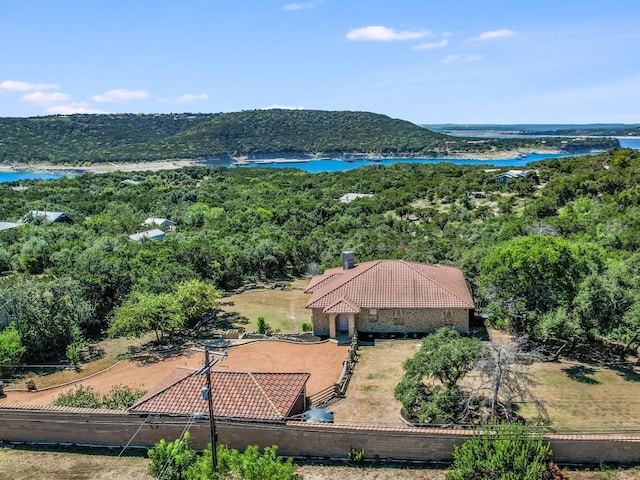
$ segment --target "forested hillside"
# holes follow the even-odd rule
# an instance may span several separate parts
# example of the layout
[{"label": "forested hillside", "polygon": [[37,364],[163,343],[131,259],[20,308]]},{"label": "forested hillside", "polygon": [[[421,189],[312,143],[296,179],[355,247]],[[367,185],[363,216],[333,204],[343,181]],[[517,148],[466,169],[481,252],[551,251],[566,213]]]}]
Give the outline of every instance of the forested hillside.
[{"label": "forested hillside", "polygon": [[131,162],[173,159],[212,159],[251,155],[342,155],[360,154],[435,157],[494,153],[506,151],[552,149],[575,153],[618,146],[617,140],[605,138],[557,139],[467,139],[439,134],[405,121],[373,113],[273,109],[214,114],[149,114],[79,115],[20,118],[0,118],[0,163],[16,164],[25,163],[80,164],[103,162]]},{"label": "forested hillside", "polygon": [[[320,272],[323,268],[339,265],[341,250],[354,250],[358,261],[382,258],[401,258],[423,262],[459,265],[464,270],[480,311],[491,312],[493,322],[569,350],[582,342],[605,338],[630,340],[640,328],[640,151],[615,149],[599,155],[541,162],[530,166],[530,178],[500,184],[495,181],[496,172],[477,166],[406,164],[374,165],[345,172],[312,174],[292,169],[197,167],[154,173],[87,175],[57,180],[21,182],[29,189],[17,191],[9,184],[0,184],[0,221],[16,221],[31,210],[63,211],[75,220],[75,225],[34,222],[0,233],[0,305],[4,307],[0,319],[15,321],[23,358],[42,360],[63,355],[68,345],[105,332],[123,304],[150,302],[157,309],[197,281],[227,291],[250,281],[287,278]],[[132,242],[127,235],[145,229],[140,224],[149,216],[169,218],[179,226],[163,240]],[[346,204],[337,199],[347,192],[374,194]],[[126,178],[140,181],[137,185],[122,183]],[[180,325],[168,322],[170,330]],[[164,313],[173,311],[167,303]]]}]

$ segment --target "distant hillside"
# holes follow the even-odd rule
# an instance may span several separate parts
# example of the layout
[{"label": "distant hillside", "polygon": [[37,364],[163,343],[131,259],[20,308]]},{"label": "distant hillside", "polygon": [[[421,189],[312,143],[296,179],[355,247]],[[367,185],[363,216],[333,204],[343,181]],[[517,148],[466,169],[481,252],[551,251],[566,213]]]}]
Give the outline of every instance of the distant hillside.
[{"label": "distant hillside", "polygon": [[30,163],[75,164],[109,162],[149,161],[169,159],[212,159],[232,156],[285,155],[361,155],[442,157],[479,154],[488,155],[506,151],[554,149],[575,153],[618,146],[617,141],[605,138],[572,140],[544,139],[485,139],[454,137],[434,132],[409,122],[367,112],[296,110],[273,109],[214,114],[152,114],[77,115],[22,118],[0,118],[0,163]]}]

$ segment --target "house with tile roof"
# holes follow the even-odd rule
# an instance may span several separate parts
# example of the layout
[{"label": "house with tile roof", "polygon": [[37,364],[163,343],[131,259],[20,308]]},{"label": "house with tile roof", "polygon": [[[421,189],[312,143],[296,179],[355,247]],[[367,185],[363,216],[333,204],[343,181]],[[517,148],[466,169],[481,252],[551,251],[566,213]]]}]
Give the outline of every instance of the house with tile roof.
[{"label": "house with tile roof", "polygon": [[321,275],[312,278],[306,290],[311,296],[306,306],[312,311],[313,334],[330,338],[351,337],[357,332],[361,334],[398,334],[402,335],[423,334],[444,326],[451,326],[462,331],[468,331],[474,308],[473,301],[461,271],[455,267],[439,265],[431,265],[401,260],[380,260],[354,264],[352,255],[345,251],[343,266],[327,270]]},{"label": "house with tile roof", "polygon": [[163,227],[170,231],[175,230],[177,224],[169,219],[156,217],[149,217],[144,221],[142,225],[151,226],[158,226]]},{"label": "house with tile roof", "polygon": [[[211,384],[213,411],[215,417],[250,420],[279,421],[301,414],[307,409],[306,383],[311,374],[306,373],[262,373],[219,371],[211,371]],[[185,416],[199,414],[208,415],[208,405],[201,393],[206,384],[206,376],[199,371],[191,372],[177,370],[157,387],[142,398],[128,412],[132,414],[151,414]]]}]

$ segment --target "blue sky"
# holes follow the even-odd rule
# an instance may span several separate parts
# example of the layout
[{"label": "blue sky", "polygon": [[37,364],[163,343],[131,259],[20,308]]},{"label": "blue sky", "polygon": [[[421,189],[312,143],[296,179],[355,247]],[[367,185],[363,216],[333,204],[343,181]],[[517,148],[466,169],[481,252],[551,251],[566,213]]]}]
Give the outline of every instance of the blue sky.
[{"label": "blue sky", "polygon": [[107,113],[228,112],[271,107],[369,111],[419,123],[640,123],[640,5],[637,0],[509,0],[171,0],[21,0],[3,2],[0,12],[0,116],[29,116],[72,113]]}]

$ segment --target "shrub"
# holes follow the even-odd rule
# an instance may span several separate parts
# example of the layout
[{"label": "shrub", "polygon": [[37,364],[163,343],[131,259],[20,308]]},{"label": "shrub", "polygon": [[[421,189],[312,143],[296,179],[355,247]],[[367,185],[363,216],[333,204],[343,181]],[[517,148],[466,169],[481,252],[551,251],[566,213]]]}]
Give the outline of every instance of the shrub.
[{"label": "shrub", "polygon": [[168,443],[163,439],[147,452],[151,461],[148,470],[149,474],[155,478],[161,478],[164,480],[180,480],[194,478],[186,475],[188,469],[194,466],[198,459],[196,452],[192,449],[191,444],[190,435],[187,431],[181,440],[180,438]]},{"label": "shrub", "polygon": [[102,396],[90,386],[77,385],[74,390],[69,390],[60,394],[52,403],[52,405],[82,408],[104,408],[109,409],[124,410],[130,407],[145,394],[144,390],[121,385],[114,385],[108,393]]},{"label": "shrub", "polygon": [[257,320],[257,333],[260,334],[265,334],[267,330],[271,330],[271,326],[265,321],[264,317],[260,316]]},{"label": "shrub", "polygon": [[540,436],[535,434],[527,426],[516,424],[507,425],[493,424],[487,426],[484,430],[477,432],[473,437],[454,449],[454,461],[451,469],[446,476],[446,480],[483,480],[487,479],[506,480],[547,480],[564,478],[558,472],[557,466],[550,462],[551,450],[548,444],[544,442]]},{"label": "shrub", "polygon": [[313,331],[313,327],[311,322],[305,322],[307,321],[303,322],[302,321],[301,327],[303,332],[311,332]]}]

